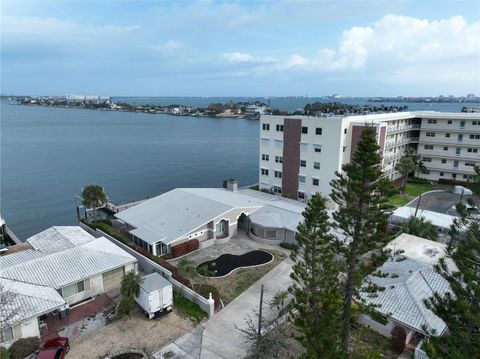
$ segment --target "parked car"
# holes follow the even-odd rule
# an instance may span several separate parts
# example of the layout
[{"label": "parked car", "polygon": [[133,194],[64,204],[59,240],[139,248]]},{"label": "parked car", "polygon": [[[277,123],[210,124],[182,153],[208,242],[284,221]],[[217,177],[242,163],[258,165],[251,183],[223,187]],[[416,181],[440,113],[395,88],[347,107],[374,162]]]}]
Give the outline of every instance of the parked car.
[{"label": "parked car", "polygon": [[66,337],[57,337],[59,338],[52,339],[45,342],[40,351],[37,355],[36,359],[64,359],[70,348],[69,343],[69,339]]}]

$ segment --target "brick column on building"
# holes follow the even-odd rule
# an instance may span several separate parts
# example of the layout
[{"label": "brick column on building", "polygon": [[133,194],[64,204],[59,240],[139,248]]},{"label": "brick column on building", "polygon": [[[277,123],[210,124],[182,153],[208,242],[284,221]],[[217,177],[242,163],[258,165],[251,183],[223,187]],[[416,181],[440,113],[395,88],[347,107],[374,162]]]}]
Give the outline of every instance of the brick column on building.
[{"label": "brick column on building", "polygon": [[298,180],[300,163],[300,152],[301,130],[302,125],[300,119],[284,118],[283,147],[282,188],[282,195],[287,198],[298,199],[298,192],[299,184]]}]

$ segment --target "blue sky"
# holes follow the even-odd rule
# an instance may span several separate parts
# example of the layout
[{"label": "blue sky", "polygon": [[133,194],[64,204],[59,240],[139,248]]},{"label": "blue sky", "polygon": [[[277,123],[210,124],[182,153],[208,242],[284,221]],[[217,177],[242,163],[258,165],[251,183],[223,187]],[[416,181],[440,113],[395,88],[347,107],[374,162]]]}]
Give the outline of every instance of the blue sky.
[{"label": "blue sky", "polygon": [[480,94],[480,1],[336,1],[257,1],[176,1],[16,1],[2,0],[1,5],[1,90],[3,94],[61,95],[69,93],[104,95],[147,96],[277,96],[300,95],[318,96],[339,93],[346,96],[411,96]]}]

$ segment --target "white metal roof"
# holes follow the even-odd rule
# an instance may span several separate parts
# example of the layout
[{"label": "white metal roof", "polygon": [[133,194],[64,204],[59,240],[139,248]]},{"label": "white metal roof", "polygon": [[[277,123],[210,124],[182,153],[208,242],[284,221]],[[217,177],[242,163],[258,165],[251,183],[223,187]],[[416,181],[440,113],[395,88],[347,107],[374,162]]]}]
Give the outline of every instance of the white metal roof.
[{"label": "white metal roof", "polygon": [[234,192],[219,188],[178,188],[148,200],[136,206],[122,211],[114,216],[136,228],[130,232],[146,242],[153,244],[160,241],[166,244],[170,244],[179,239],[183,238],[196,229],[206,224],[215,218],[235,208],[245,208],[254,211],[262,206],[262,202],[255,198],[245,195],[240,192]]},{"label": "white metal roof", "polygon": [[102,236],[82,245],[64,250],[51,253],[46,253],[42,256],[22,262],[18,262],[6,267],[0,268],[0,277],[21,282],[45,286],[58,289],[70,284],[117,268],[136,261],[135,258]]},{"label": "white metal roof", "polygon": [[26,242],[30,244],[35,250],[46,253],[58,251],[78,246],[93,240],[95,238],[78,226],[54,226],[27,239]]},{"label": "white metal roof", "polygon": [[140,286],[145,292],[150,293],[157,290],[167,287],[172,286],[172,284],[158,273],[154,272],[143,277],[142,276],[143,280]]},{"label": "white metal roof", "polygon": [[8,251],[6,255],[0,256],[0,269],[5,268],[9,266],[28,261],[41,257],[45,254],[31,249],[26,250],[9,254],[8,255]]},{"label": "white metal roof", "polygon": [[[416,217],[423,217],[427,220],[431,222],[434,226],[439,228],[448,230],[453,223],[454,217],[446,214],[425,210],[419,210]],[[411,207],[404,206],[396,209],[391,215],[390,220],[393,224],[401,223],[405,222],[411,217],[415,215],[415,208]]]},{"label": "white metal roof", "polygon": [[424,333],[423,326],[425,325],[429,331],[435,331],[437,335],[441,335],[446,328],[445,322],[428,309],[426,307],[423,301],[431,297],[435,291],[442,295],[451,290],[450,289],[448,282],[433,269],[431,265],[406,257],[406,259],[398,261],[398,256],[388,260],[379,268],[379,272],[389,274],[385,277],[371,275],[367,278],[373,283],[384,288],[373,294],[365,292],[360,293],[361,297],[369,304],[378,305],[377,311],[389,317],[414,329],[419,332]]},{"label": "white metal roof", "polygon": [[27,319],[32,317],[41,315],[50,312],[59,308],[65,304],[64,300],[55,289],[47,287],[0,278],[0,284],[3,294],[7,298],[6,303],[0,306],[0,323],[10,325]]}]

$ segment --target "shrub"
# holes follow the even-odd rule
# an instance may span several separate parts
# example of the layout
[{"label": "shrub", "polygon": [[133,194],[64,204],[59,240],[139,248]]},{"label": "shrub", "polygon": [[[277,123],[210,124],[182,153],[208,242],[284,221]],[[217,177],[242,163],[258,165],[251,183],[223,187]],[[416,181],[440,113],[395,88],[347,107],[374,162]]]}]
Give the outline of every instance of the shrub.
[{"label": "shrub", "polygon": [[212,297],[215,302],[215,309],[219,309],[221,305],[220,300],[220,294],[218,290],[215,286],[207,284],[202,284],[198,286],[197,287],[197,292],[205,298],[208,299],[211,292],[212,296]]},{"label": "shrub", "polygon": [[41,343],[39,337],[29,337],[25,338],[21,338],[17,340],[10,346],[9,350],[10,358],[13,359],[22,359],[28,356],[40,348]]},{"label": "shrub", "polygon": [[8,351],[5,347],[0,346],[0,358],[3,359],[9,359],[10,357],[10,355]]},{"label": "shrub", "polygon": [[294,250],[298,249],[298,245],[294,243],[282,242],[281,244],[280,242],[280,247],[290,250]]},{"label": "shrub", "polygon": [[199,241],[196,239],[192,239],[190,240],[182,243],[171,247],[171,253],[173,258],[179,257],[198,249],[199,247]]},{"label": "shrub", "polygon": [[391,335],[392,333],[392,349],[396,352],[398,353],[402,353],[405,347],[406,343],[405,344],[406,338],[406,334],[404,329],[398,326],[395,326],[392,330]]}]

